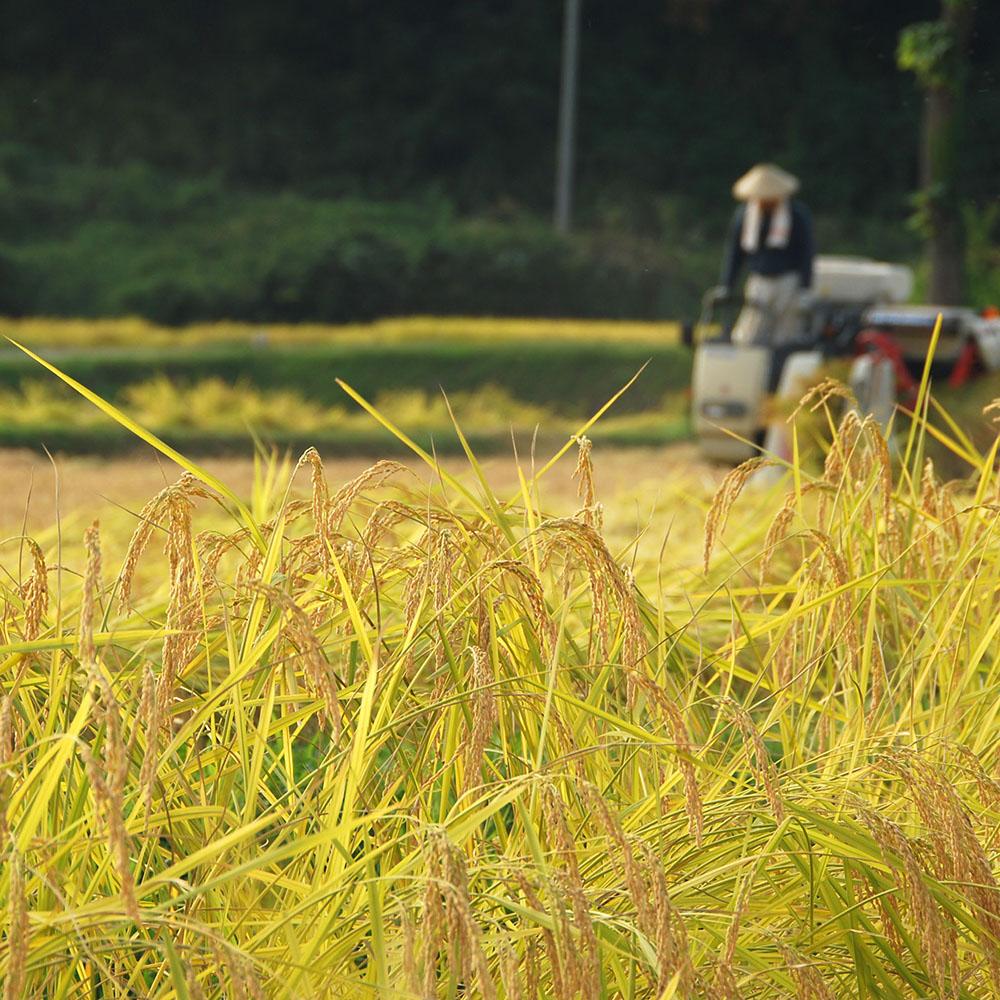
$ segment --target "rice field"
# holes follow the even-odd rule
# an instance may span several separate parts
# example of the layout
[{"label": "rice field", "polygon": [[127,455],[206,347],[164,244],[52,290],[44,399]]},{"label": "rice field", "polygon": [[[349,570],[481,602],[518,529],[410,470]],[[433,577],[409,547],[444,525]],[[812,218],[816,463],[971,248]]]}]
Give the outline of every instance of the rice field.
[{"label": "rice field", "polygon": [[[255,440],[273,443],[308,440],[331,449],[363,441],[371,448],[386,442],[386,435],[379,436],[370,416],[342,393],[340,405],[328,406],[293,389],[258,389],[247,380],[201,379],[187,386],[162,374],[125,387],[115,404],[145,427],[166,438],[201,441],[251,449]],[[488,385],[447,395],[415,388],[380,393],[373,401],[381,414],[426,441],[434,439],[453,451],[452,414],[459,419],[464,431],[496,449],[508,450],[512,433],[527,441],[537,434],[549,442],[572,433],[581,421],[548,406],[516,399],[503,387]],[[67,439],[66,430],[71,428],[81,451],[105,441],[123,451],[134,445],[134,439],[103,412],[55,380],[32,379],[11,390],[0,387],[1,438],[47,445],[51,438]],[[655,409],[607,416],[595,430],[595,437],[621,441],[654,442],[686,437],[689,433],[686,397],[676,394],[666,396]]]},{"label": "rice field", "polygon": [[[600,455],[581,428],[556,455],[519,455],[502,485],[470,450],[463,472],[414,446],[408,463],[380,461],[344,480],[312,449],[293,462],[258,460],[253,480],[235,488],[135,426],[177,476],[132,514],[96,502],[85,519],[5,538],[0,666],[0,903],[5,909],[0,964],[5,997],[484,997],[488,998],[987,997],[1000,993],[999,761],[1000,649],[997,442],[984,453],[937,416],[924,384],[915,421],[891,448],[876,426],[822,394],[811,402],[828,450],[821,466],[799,461],[773,486],[762,485],[757,461],[730,472],[717,485],[636,466],[635,483],[663,478],[667,503],[622,515],[645,495],[603,497]],[[962,482],[942,482],[925,455],[931,437],[974,470]],[[362,401],[405,442],[406,431]]]},{"label": "rice field", "polygon": [[5,336],[34,348],[65,349],[124,347],[186,347],[234,343],[251,345],[255,344],[298,345],[330,343],[384,346],[405,343],[427,344],[457,341],[464,343],[535,343],[541,338],[572,343],[617,342],[658,345],[679,343],[680,324],[673,322],[415,316],[383,319],[368,323],[336,325],[326,324],[255,324],[236,322],[201,323],[177,328],[158,325],[137,317],[90,319],[34,317],[0,319]]}]

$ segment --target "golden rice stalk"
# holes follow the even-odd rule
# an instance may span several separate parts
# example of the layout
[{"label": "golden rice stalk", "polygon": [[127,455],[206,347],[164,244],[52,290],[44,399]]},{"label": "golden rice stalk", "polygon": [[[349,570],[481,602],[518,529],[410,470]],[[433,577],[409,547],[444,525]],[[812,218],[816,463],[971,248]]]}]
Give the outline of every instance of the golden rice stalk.
[{"label": "golden rice stalk", "polygon": [[311,508],[315,530],[315,545],[319,563],[324,569],[328,569],[330,564],[329,547],[331,539],[328,529],[330,504],[328,487],[321,457],[315,448],[309,447],[300,458],[292,475],[305,465],[310,465],[312,491]]},{"label": "golden rice stalk", "polygon": [[[911,843],[898,826],[866,806],[860,809],[861,818],[879,847],[887,864],[901,884],[910,915],[913,930],[919,941],[924,960],[940,996],[957,995],[958,985],[957,975],[958,963],[955,929],[937,906],[924,880],[924,875]],[[951,989],[946,988],[950,979]],[[902,859],[902,866],[896,861]]]},{"label": "golden rice stalk", "polygon": [[166,487],[143,507],[139,514],[139,523],[129,543],[119,578],[119,600],[122,611],[127,610],[137,565],[158,524],[159,520],[168,509],[176,505],[179,500],[196,497],[217,499],[216,494],[208,489],[189,473],[185,472],[176,483]]},{"label": "golden rice stalk", "polygon": [[617,845],[626,886],[630,897],[635,906],[640,927],[647,928],[652,926],[652,914],[648,893],[648,887],[644,871],[637,861],[631,844],[622,827],[618,817],[613,814],[604,797],[596,786],[588,782],[581,786],[588,803],[608,838]]},{"label": "golden rice stalk", "polygon": [[593,605],[591,633],[599,654],[603,656],[607,648],[608,637],[614,634],[611,622],[612,606],[616,609],[620,617],[622,638],[621,661],[626,668],[635,667],[645,654],[645,641],[634,581],[616,562],[600,534],[590,525],[571,518],[544,521],[539,529],[546,534],[541,553],[543,565],[548,565],[558,552],[569,565],[585,567],[590,581]]},{"label": "golden rice stalk", "polygon": [[[161,491],[139,512],[140,523],[131,539],[119,578],[120,586],[119,599],[122,610],[127,609],[137,564],[159,522],[165,520],[166,540],[164,550],[168,561],[169,592],[160,676],[157,683],[155,716],[159,727],[167,723],[176,680],[196,641],[196,628],[203,605],[194,592],[196,579],[191,517],[194,497],[217,499],[216,495],[186,471],[177,482]],[[148,730],[142,770],[147,797],[154,781],[158,760],[159,731]]]},{"label": "golden rice stalk", "polygon": [[657,956],[657,994],[661,994],[675,975],[678,976],[678,996],[691,996],[695,986],[696,974],[691,958],[687,933],[683,918],[674,906],[667,890],[666,877],[661,860],[647,844],[641,844],[640,849],[644,858],[648,881],[652,889],[651,917],[654,925],[647,932],[655,945]]},{"label": "golden rice stalk", "polygon": [[191,962],[187,962],[185,968],[185,981],[190,1000],[206,1000],[205,994],[193,965]]},{"label": "golden rice stalk", "polygon": [[881,509],[882,518],[890,555],[894,555],[902,550],[902,531],[899,521],[894,495],[894,484],[891,458],[887,441],[881,427],[875,419],[869,416],[864,421],[862,426],[869,443],[869,450],[873,454],[878,475],[880,497],[882,502]]},{"label": "golden rice stalk", "polygon": [[11,849],[8,864],[10,874],[9,878],[7,939],[9,952],[6,978],[4,984],[4,1000],[22,1000],[26,995],[24,991],[29,943],[28,908],[24,880],[23,858],[15,849]]},{"label": "golden rice stalk", "polygon": [[[867,898],[873,902],[878,912],[883,934],[891,946],[898,954],[907,947],[898,932],[893,916],[893,911],[890,900],[891,898],[886,892],[878,890],[868,874],[861,874],[867,893]],[[890,891],[895,895],[895,887]]]},{"label": "golden rice stalk", "polygon": [[464,772],[465,790],[469,791],[480,784],[484,753],[498,720],[497,702],[493,687],[495,680],[492,664],[488,653],[478,646],[472,646],[470,650],[472,668],[469,674],[471,713],[471,726],[465,753]]},{"label": "golden rice stalk", "polygon": [[778,547],[785,539],[796,512],[797,494],[792,490],[786,496],[782,506],[772,520],[764,540],[763,549],[759,570],[759,583],[763,585],[772,558]]},{"label": "golden rice stalk", "polygon": [[902,778],[921,817],[928,829],[940,880],[954,882],[973,907],[984,932],[981,938],[981,945],[988,962],[995,989],[1000,991],[1000,957],[996,945],[1000,938],[1000,888],[993,874],[991,863],[973,827],[966,809],[943,770],[915,753],[896,750],[884,756],[883,762],[888,769]]},{"label": "golden rice stalk", "polygon": [[161,670],[157,695],[161,717],[166,720],[168,708],[173,698],[176,679],[183,667],[194,644],[194,629],[201,612],[201,604],[195,596],[196,579],[192,532],[192,518],[193,504],[185,491],[177,490],[168,497],[163,513],[166,518],[167,534],[165,548],[168,564],[170,587],[166,621],[167,634],[164,640]]},{"label": "golden rice stalk", "polygon": [[225,965],[228,970],[232,986],[237,1000],[266,1000],[265,995],[251,963],[245,956],[226,950],[225,955]]},{"label": "golden rice stalk", "polygon": [[835,378],[826,378],[809,389],[801,398],[795,409],[788,419],[790,423],[807,405],[813,413],[833,398],[842,398],[853,408],[857,406],[857,401],[851,389]]},{"label": "golden rice stalk", "polygon": [[90,674],[96,674],[96,654],[94,638],[94,624],[96,596],[100,588],[101,556],[98,521],[94,521],[86,530],[84,536],[84,543],[87,556],[80,610],[79,654],[81,663]]},{"label": "golden rice stalk", "polygon": [[784,819],[785,813],[778,774],[756,727],[747,712],[731,699],[725,699],[723,704],[728,714],[738,727],[744,739],[748,764],[758,783],[764,787],[765,793],[775,819],[780,824]]},{"label": "golden rice stalk", "polygon": [[34,540],[25,538],[24,543],[28,547],[32,560],[32,571],[21,592],[22,599],[24,603],[24,617],[22,629],[23,638],[29,641],[37,638],[40,631],[41,621],[48,607],[49,595],[46,563],[42,549]]},{"label": "golden rice stalk", "polygon": [[[563,958],[554,932],[544,925],[540,925],[540,931],[547,957],[551,983],[549,994],[556,1000],[576,1000],[567,988],[566,979],[563,973]],[[522,869],[518,866],[513,873],[528,906],[541,914],[546,911],[537,893],[528,880]],[[538,996],[540,978],[537,961],[530,961],[537,957],[536,950],[529,945],[529,960],[527,973],[528,997],[533,1000]]]},{"label": "golden rice stalk", "polygon": [[[500,975],[506,1000],[523,1000],[524,996],[521,984],[521,965],[515,952],[510,945],[505,945],[500,949],[499,962]],[[534,996],[530,992],[529,997]]]},{"label": "golden rice stalk", "polygon": [[746,878],[739,888],[733,914],[728,927],[723,952],[717,965],[713,987],[716,995],[723,1000],[739,1000],[741,995],[735,978],[734,969],[735,952],[742,920],[749,907],[751,882]]},{"label": "golden rice stalk", "polygon": [[468,875],[464,857],[442,828],[432,827],[425,834],[424,853],[427,869],[427,885],[424,904],[424,990],[426,996],[436,996],[437,962],[442,945],[450,945],[452,956],[457,956],[464,975],[476,977],[480,996],[487,1000],[495,1000],[496,992],[482,945],[482,932],[473,915],[468,884]]},{"label": "golden rice stalk", "polygon": [[10,762],[17,748],[13,720],[13,704],[12,697],[8,693],[0,703],[0,768]]},{"label": "golden rice stalk", "polygon": [[706,519],[704,533],[703,568],[708,573],[710,560],[716,541],[723,534],[731,509],[753,474],[760,469],[773,464],[761,456],[757,456],[742,463],[727,474],[718,488],[710,505]]},{"label": "golden rice stalk", "polygon": [[577,516],[580,520],[600,531],[603,523],[603,511],[596,502],[596,493],[592,455],[592,442],[586,436],[574,437],[578,445],[578,461],[572,477],[578,481],[577,494],[583,505]]},{"label": "golden rice stalk", "polygon": [[565,919],[567,908],[572,914],[572,930],[566,928],[561,938],[568,954],[563,963],[567,986],[571,994],[596,1000],[600,995],[600,951],[589,907],[582,884],[561,873],[554,873],[550,880],[550,885],[556,896],[557,918]]},{"label": "golden rice stalk", "polygon": [[832,441],[824,463],[824,481],[834,487],[840,486],[845,477],[850,477],[852,464],[856,454],[858,442],[862,432],[862,422],[857,410],[850,408],[844,414]]},{"label": "golden rice stalk", "polygon": [[413,920],[407,907],[403,905],[400,916],[402,943],[402,965],[401,972],[403,989],[416,998],[421,995],[421,989],[416,961],[415,944],[415,929]]},{"label": "golden rice stalk", "polygon": [[[529,938],[525,950],[525,958],[523,963],[525,988],[524,992],[529,1000],[537,1000],[540,986],[539,960],[538,953],[538,944],[536,938]],[[559,998],[561,993],[554,988],[553,996]]]},{"label": "golden rice stalk", "polygon": [[144,669],[143,681],[137,723],[130,738],[130,746],[134,741],[141,725],[146,735],[147,743],[140,769],[140,788],[143,794],[145,822],[148,824],[151,813],[152,800],[155,781],[157,760],[155,750],[151,754],[148,743],[157,740],[160,728],[160,720],[155,678],[151,666],[147,663]]},{"label": "golden rice stalk", "polygon": [[660,686],[652,680],[633,671],[633,680],[647,695],[666,721],[674,741],[676,753],[675,758],[683,779],[685,796],[685,808],[688,818],[688,830],[700,848],[703,843],[703,804],[692,761],[694,755],[689,733],[683,716],[679,708]]},{"label": "golden rice stalk", "polygon": [[[886,691],[886,683],[887,673],[881,638],[877,627],[872,631],[870,704],[866,717],[866,724],[870,726],[874,720],[883,702]],[[869,614],[876,614],[875,609],[871,609]]]},{"label": "golden rice stalk", "polygon": [[342,733],[342,716],[336,675],[328,662],[308,616],[289,595],[272,586],[259,584],[258,589],[268,597],[272,604],[283,609],[287,614],[285,626],[286,633],[295,646],[300,656],[304,676],[313,693],[323,703],[322,713],[337,738]]},{"label": "golden rice stalk", "polygon": [[778,684],[783,688],[791,684],[799,657],[799,644],[802,628],[800,620],[795,620],[789,626],[774,652],[771,659]]},{"label": "golden rice stalk", "polygon": [[566,816],[566,807],[562,797],[554,783],[546,782],[542,787],[541,797],[542,811],[550,844],[561,866],[574,882],[581,883],[580,873],[575,845],[576,841],[570,830]]},{"label": "golden rice stalk", "polygon": [[543,653],[550,653],[555,644],[557,629],[546,605],[542,583],[532,568],[522,561],[509,559],[497,559],[486,565],[483,570],[495,569],[512,576],[518,581],[524,601],[531,613],[531,624],[540,644]]},{"label": "golden rice stalk", "polygon": [[308,464],[311,470],[311,480],[312,492],[311,507],[316,531],[325,537],[324,533],[329,513],[329,492],[321,457],[315,447],[309,447],[298,461],[295,471]]},{"label": "golden rice stalk", "polygon": [[980,800],[989,807],[996,809],[1000,808],[1000,783],[986,772],[978,756],[968,747],[964,745],[954,745],[954,749],[971,772],[976,784]]},{"label": "golden rice stalk", "polygon": [[[835,598],[834,606],[833,624],[837,636],[842,637],[847,646],[852,665],[859,663],[861,641],[849,591],[845,590]],[[850,580],[849,570],[845,559],[836,549],[829,535],[817,529],[809,529],[809,533],[816,543],[822,553],[834,586],[839,589],[847,586]]]},{"label": "golden rice stalk", "polygon": [[[128,848],[128,839],[122,812],[122,792],[117,750],[106,751],[103,766],[98,764],[89,747],[83,746],[80,751],[95,800],[97,815],[107,837],[113,862],[121,883],[120,894],[123,908],[127,915],[137,923],[143,923],[137,902]],[[105,732],[105,746],[112,742],[111,732]],[[115,768],[115,772],[104,776],[109,765]]]},{"label": "golden rice stalk", "polygon": [[118,704],[110,685],[97,663],[93,637],[93,618],[96,592],[100,584],[101,554],[98,525],[95,521],[84,534],[87,559],[81,608],[81,656],[91,681],[98,687],[98,702],[105,731],[102,747],[103,769],[99,772],[89,749],[85,747],[85,758],[99,811],[102,815],[113,860],[121,882],[121,896],[125,912],[139,924],[142,920],[135,894],[124,817],[124,792],[128,774],[128,751],[123,737]]},{"label": "golden rice stalk", "polygon": [[786,963],[790,975],[795,985],[797,1000],[836,1000],[835,995],[825,983],[821,974],[800,955],[783,944],[780,949]]},{"label": "golden rice stalk", "polygon": [[395,475],[408,472],[407,467],[398,462],[383,460],[376,463],[342,487],[329,502],[326,531],[330,538],[339,530],[344,517],[356,499],[364,490],[378,488]]}]

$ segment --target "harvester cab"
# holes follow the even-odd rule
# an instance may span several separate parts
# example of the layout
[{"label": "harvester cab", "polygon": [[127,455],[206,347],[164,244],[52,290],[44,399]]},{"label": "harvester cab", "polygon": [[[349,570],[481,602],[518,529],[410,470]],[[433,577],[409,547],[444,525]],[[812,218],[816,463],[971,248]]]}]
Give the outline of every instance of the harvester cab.
[{"label": "harvester cab", "polygon": [[931,374],[958,385],[983,371],[1000,368],[1000,319],[963,308],[905,305],[913,289],[913,274],[907,267],[862,258],[821,256],[815,260],[813,299],[800,315],[800,327],[794,337],[780,340],[769,334],[767,318],[759,326],[765,333],[753,343],[735,343],[731,334],[740,302],[707,294],[697,328],[692,383],[693,421],[701,452],[708,458],[735,464],[762,451],[786,460],[790,459],[785,411],[816,379],[827,358],[850,359],[850,384],[861,409],[887,426],[898,401],[905,402],[914,395],[927,354],[938,314],[943,316]]}]

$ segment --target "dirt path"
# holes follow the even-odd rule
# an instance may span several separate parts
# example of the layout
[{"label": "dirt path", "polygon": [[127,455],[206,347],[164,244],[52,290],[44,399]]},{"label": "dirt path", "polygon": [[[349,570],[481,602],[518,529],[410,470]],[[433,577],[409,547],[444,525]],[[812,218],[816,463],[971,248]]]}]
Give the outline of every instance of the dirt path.
[{"label": "dirt path", "polygon": [[[114,458],[57,455],[54,466],[45,456],[22,450],[0,450],[0,537],[18,533],[25,522],[30,534],[52,526],[58,510],[64,520],[114,516],[117,510],[137,511],[144,502],[179,475],[177,468],[150,449],[147,453]],[[691,444],[678,444],[659,448],[637,449],[595,448],[593,453],[599,497],[607,505],[646,506],[657,497],[678,491],[704,497],[720,479],[720,469],[702,461]],[[558,514],[576,507],[576,483],[571,479],[576,457],[569,453],[544,478],[541,490],[544,505]],[[255,468],[250,457],[206,458],[201,464],[242,496],[250,495]],[[518,482],[514,459],[497,456],[482,462],[491,486],[502,496],[515,492]],[[331,486],[351,479],[375,461],[367,458],[332,458],[324,460]],[[474,478],[467,462],[456,457],[440,463],[452,474],[471,484]],[[428,468],[415,459],[411,464],[422,478],[429,479]]]}]

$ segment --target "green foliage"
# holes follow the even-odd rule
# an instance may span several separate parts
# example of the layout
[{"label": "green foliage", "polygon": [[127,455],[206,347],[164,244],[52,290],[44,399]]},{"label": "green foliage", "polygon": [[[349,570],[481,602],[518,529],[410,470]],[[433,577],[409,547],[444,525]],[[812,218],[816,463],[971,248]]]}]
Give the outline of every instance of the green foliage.
[{"label": "green foliage", "polygon": [[21,146],[0,148],[0,233],[0,310],[9,314],[108,316],[136,313],[169,325],[208,319],[341,322],[412,313],[613,317],[651,317],[691,314],[710,275],[701,257],[689,263],[680,247],[656,238],[598,231],[565,238],[554,235],[548,224],[518,213],[503,219],[456,219],[449,204],[438,199],[390,203],[231,191],[212,178],[192,183],[133,164],[116,170],[59,165]]},{"label": "green foliage", "polygon": [[982,307],[990,305],[1000,305],[1000,205],[994,203],[984,207],[967,204],[963,206],[962,215],[966,246],[966,281],[971,304]]},{"label": "green foliage", "polygon": [[943,21],[929,21],[909,25],[900,32],[896,61],[901,69],[913,72],[923,87],[941,87],[951,85],[956,51],[956,41],[950,26]]}]

